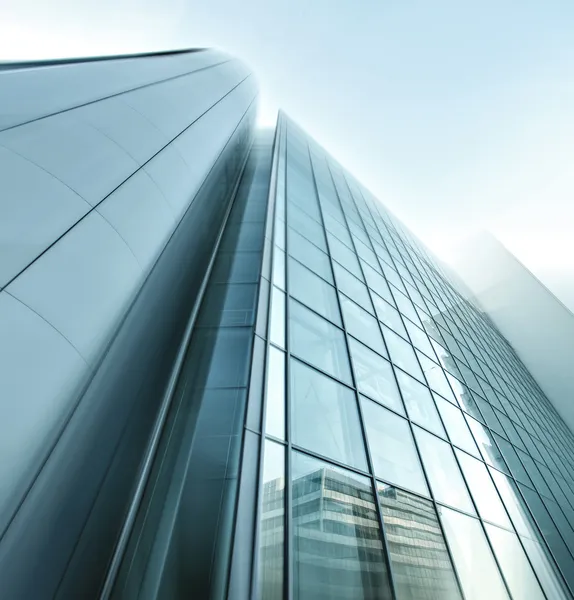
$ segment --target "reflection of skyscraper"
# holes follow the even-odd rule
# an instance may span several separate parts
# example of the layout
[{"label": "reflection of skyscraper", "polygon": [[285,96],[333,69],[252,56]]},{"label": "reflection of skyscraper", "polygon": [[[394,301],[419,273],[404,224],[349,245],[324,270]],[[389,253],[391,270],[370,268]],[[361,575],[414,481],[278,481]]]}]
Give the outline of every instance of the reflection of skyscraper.
[{"label": "reflection of skyscraper", "polygon": [[444,600],[448,598],[460,598],[457,585],[452,573],[452,567],[433,504],[429,501],[390,486],[379,486],[379,494],[390,555],[397,589],[401,590],[400,599],[425,600]]},{"label": "reflection of skyscraper", "polygon": [[298,478],[293,483],[293,514],[294,548],[297,558],[294,568],[294,596],[298,597],[299,590],[304,598],[328,599],[360,597],[372,599],[381,598],[381,592],[385,589],[386,567],[381,551],[380,531],[373,494],[368,484],[330,468],[323,468]]}]

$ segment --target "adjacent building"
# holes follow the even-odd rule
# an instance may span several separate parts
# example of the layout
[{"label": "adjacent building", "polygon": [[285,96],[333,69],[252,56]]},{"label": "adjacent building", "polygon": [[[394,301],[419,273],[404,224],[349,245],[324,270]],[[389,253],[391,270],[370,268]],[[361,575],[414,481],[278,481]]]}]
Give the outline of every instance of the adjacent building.
[{"label": "adjacent building", "polygon": [[0,274],[0,422],[3,457],[0,468],[0,579],[5,598],[194,598],[288,600],[342,599],[445,600],[572,600],[574,587],[574,435],[491,319],[460,294],[435,260],[373,195],[282,112],[273,130],[255,129],[256,89],[248,69],[223,53],[203,50],[153,55],[5,67],[0,73],[3,99],[0,138]]}]

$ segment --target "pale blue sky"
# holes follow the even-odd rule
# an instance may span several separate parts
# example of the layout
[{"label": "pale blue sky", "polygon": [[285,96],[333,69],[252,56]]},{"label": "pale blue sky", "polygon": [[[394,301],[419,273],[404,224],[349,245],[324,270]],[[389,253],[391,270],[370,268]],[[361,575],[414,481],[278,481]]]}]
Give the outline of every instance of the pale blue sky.
[{"label": "pale blue sky", "polygon": [[153,0],[0,0],[0,57],[25,58],[148,50],[172,47],[219,46],[244,59],[256,71],[263,90],[262,120],[269,120],[280,105],[443,257],[452,256],[458,243],[479,228],[489,228],[570,307],[574,307],[574,19],[574,3],[570,0],[483,0],[471,3],[458,0]]}]

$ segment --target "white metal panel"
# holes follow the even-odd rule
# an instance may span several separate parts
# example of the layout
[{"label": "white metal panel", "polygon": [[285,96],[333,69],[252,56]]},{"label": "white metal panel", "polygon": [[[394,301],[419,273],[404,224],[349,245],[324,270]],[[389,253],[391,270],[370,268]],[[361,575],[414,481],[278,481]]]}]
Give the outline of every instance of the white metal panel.
[{"label": "white metal panel", "polygon": [[192,199],[196,188],[194,184],[193,178],[188,166],[175,148],[173,144],[170,144],[157,155],[148,162],[143,168],[155,182],[171,207],[176,220],[180,218]]},{"label": "white metal panel", "polygon": [[144,271],[148,270],[155,260],[175,226],[175,219],[171,209],[157,186],[145,171],[140,170],[112,194],[96,209],[115,229],[130,248]]},{"label": "white metal panel", "polygon": [[0,361],[2,372],[0,379],[0,480],[0,530],[6,524],[31,479],[48,447],[72,408],[71,403],[77,389],[87,374],[88,366],[71,344],[47,322],[6,292],[1,292],[0,297]]},{"label": "white metal panel", "polygon": [[86,105],[74,111],[78,118],[90,124],[119,145],[133,158],[141,165],[148,160],[171,140],[147,119],[123,101],[122,95]]},{"label": "white metal panel", "polygon": [[138,165],[124,150],[98,130],[76,118],[74,110],[60,114],[9,130],[0,133],[0,144],[23,156],[55,176],[78,193],[87,201],[93,205],[100,201],[132,173],[136,170]]},{"label": "white metal panel", "polygon": [[240,80],[235,67],[227,63],[219,66],[192,74],[158,85],[139,89],[122,96],[123,100],[152,122],[171,139],[177,135],[214,104]]},{"label": "white metal panel", "polygon": [[49,322],[73,344],[88,363],[94,362],[115,328],[118,319],[125,311],[141,281],[142,270],[131,251],[119,235],[103,218],[100,214],[95,211],[87,216],[12,283],[6,289]]},{"label": "white metal panel", "polygon": [[71,189],[39,167],[8,150],[0,147],[0,288],[4,285],[24,268],[61,235],[89,211],[90,205]]},{"label": "white metal panel", "polygon": [[196,70],[229,59],[226,55],[218,51],[210,50],[182,54],[139,57],[71,63],[46,66],[40,63],[36,66],[11,70],[0,73],[0,129],[13,126],[129,90],[141,86]]}]

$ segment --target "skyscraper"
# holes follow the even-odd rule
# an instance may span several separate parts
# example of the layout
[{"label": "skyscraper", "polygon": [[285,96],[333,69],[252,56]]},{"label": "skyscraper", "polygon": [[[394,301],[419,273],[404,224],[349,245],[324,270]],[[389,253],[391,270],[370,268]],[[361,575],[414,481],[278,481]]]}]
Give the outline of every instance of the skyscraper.
[{"label": "skyscraper", "polygon": [[273,130],[254,130],[255,90],[248,70],[220,52],[201,51],[44,65],[14,65],[0,72],[0,82],[12,93],[12,111],[3,112],[0,242],[6,249],[0,303],[1,435],[7,450],[2,475],[0,578],[10,598],[197,598],[465,600],[569,599],[574,589],[574,437],[494,324],[458,293],[424,247],[371,194],[283,113]]}]

